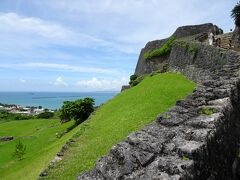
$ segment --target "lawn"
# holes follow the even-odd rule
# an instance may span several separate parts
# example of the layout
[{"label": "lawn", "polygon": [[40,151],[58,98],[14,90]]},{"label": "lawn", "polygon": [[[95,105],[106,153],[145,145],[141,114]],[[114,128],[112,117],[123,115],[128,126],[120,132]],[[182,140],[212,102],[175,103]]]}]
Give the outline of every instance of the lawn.
[{"label": "lawn", "polygon": [[190,81],[180,74],[167,73],[165,74],[159,74],[147,77],[138,85],[117,95],[117,96],[103,105],[86,121],[78,127],[78,131],[75,135],[76,142],[74,146],[69,149],[66,153],[63,160],[54,168],[50,172],[48,179],[75,179],[77,175],[92,168],[98,158],[107,154],[112,146],[127,137],[132,132],[140,129],[150,122],[154,121],[157,115],[167,110],[175,104],[176,100],[182,99],[192,92],[196,85],[196,84]]},{"label": "lawn", "polygon": [[[66,141],[68,139],[76,132],[76,129],[73,130],[59,139],[56,137],[56,133],[62,132],[66,130],[67,128],[73,124],[73,122],[69,122],[62,125],[59,123],[59,119],[34,119],[30,120],[9,120],[5,122],[2,121],[0,124],[0,136],[14,136],[14,140],[7,142],[0,142],[0,180],[11,180],[16,179],[21,180],[36,179],[43,168],[50,162]],[[24,159],[20,161],[13,157],[12,155],[15,149],[15,144],[20,140],[26,147],[26,154]]]}]

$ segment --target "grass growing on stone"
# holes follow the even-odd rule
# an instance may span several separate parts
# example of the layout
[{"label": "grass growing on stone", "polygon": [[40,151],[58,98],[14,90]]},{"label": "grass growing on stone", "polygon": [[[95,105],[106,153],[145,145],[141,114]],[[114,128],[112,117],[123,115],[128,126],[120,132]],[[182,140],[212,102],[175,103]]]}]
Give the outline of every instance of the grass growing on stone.
[{"label": "grass growing on stone", "polygon": [[[59,133],[64,131],[74,123],[73,121],[62,125],[60,124],[59,119],[53,119],[49,120],[43,119],[35,119],[31,120],[13,120],[6,122],[0,123],[0,136],[13,136],[14,140],[6,142],[0,142],[0,180],[11,180],[16,179],[21,180],[36,179],[43,168],[51,161],[62,146],[76,131],[75,129],[62,137],[60,139],[56,137],[56,133]],[[12,156],[16,145],[19,140],[26,146],[26,153],[21,161],[18,160]]]},{"label": "grass growing on stone", "polygon": [[195,83],[190,81],[180,74],[164,73],[166,74],[158,74],[154,76],[147,76],[141,83],[134,87],[119,94],[114,98],[99,108],[91,118],[79,126],[79,130],[75,136],[77,142],[66,153],[63,160],[54,168],[50,172],[48,179],[53,179],[57,177],[57,179],[75,179],[77,175],[92,168],[94,165],[96,160],[102,156],[107,154],[112,146],[127,137],[131,132],[139,130],[148,123],[153,121],[159,113],[161,113],[167,110],[175,104],[176,100],[182,99],[194,89]]},{"label": "grass growing on stone", "polygon": [[216,113],[216,110],[212,108],[205,107],[201,109],[199,113],[202,114],[208,115],[212,115],[212,114]]},{"label": "grass growing on stone", "polygon": [[165,55],[171,52],[172,46],[175,39],[175,38],[176,37],[172,36],[167,40],[168,41],[164,43],[163,46],[162,46],[159,48],[152,50],[154,51],[147,52],[144,54],[144,58],[146,59],[150,59],[154,57],[157,57]]}]

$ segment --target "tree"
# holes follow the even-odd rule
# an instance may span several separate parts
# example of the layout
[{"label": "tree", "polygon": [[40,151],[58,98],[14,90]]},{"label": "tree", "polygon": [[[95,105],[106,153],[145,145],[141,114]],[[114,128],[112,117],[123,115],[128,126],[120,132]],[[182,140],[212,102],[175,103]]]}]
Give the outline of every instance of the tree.
[{"label": "tree", "polygon": [[94,110],[94,99],[92,98],[83,98],[85,99],[81,99],[74,101],[66,101],[64,102],[62,107],[60,110],[61,115],[60,113],[61,122],[63,123],[68,121],[72,119],[74,119],[76,124],[77,125],[81,123],[87,119]]},{"label": "tree", "polygon": [[13,156],[17,158],[18,160],[22,160],[24,156],[26,153],[26,147],[27,146],[23,145],[23,143],[19,140],[15,147],[15,153],[14,151]]},{"label": "tree", "polygon": [[235,23],[236,26],[234,31],[233,33],[232,42],[233,46],[237,48],[240,47],[240,2],[238,2],[232,10],[231,13],[231,17],[234,19]]}]

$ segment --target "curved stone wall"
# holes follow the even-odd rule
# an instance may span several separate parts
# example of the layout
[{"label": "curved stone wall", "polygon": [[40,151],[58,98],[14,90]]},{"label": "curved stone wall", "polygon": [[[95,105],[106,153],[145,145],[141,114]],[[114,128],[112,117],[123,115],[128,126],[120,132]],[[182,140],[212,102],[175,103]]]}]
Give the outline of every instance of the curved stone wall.
[{"label": "curved stone wall", "polygon": [[141,130],[131,134],[123,141],[113,146],[108,155],[99,159],[92,170],[77,177],[77,179],[101,180],[102,179],[136,179],[140,180],[191,179],[201,180],[208,179],[224,180],[239,179],[239,153],[240,121],[240,81],[238,77],[240,66],[240,54],[230,50],[226,50],[198,43],[193,44],[197,47],[194,52],[188,50],[193,42],[177,41],[173,47],[169,59],[170,69],[173,71],[179,71],[199,84],[198,88],[184,100],[180,100],[167,112],[158,116],[154,122],[148,125]]}]

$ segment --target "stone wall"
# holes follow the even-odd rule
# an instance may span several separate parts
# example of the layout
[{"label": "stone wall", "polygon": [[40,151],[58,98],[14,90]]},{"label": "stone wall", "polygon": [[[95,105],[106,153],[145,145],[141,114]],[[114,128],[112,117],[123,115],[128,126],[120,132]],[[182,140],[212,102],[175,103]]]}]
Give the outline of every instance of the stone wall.
[{"label": "stone wall", "polygon": [[166,39],[162,40],[159,40],[148,42],[145,47],[141,50],[136,67],[135,72],[136,75],[141,75],[150,73],[158,69],[156,68],[161,65],[162,62],[168,61],[168,55],[164,57],[155,58],[154,60],[147,60],[144,58],[144,54],[147,52],[151,51],[160,47],[168,40]]},{"label": "stone wall", "polygon": [[193,53],[189,51],[189,46],[185,46],[187,42],[179,42],[174,44],[169,59],[170,69],[173,71],[179,71],[199,84],[196,90],[184,100],[180,100],[168,111],[158,116],[155,121],[149,124],[139,131],[131,134],[123,141],[113,146],[108,155],[101,158],[96,162],[96,166],[90,171],[78,176],[77,179],[95,180],[108,179],[108,180],[115,179],[161,180],[188,179],[203,180],[207,179],[212,180],[240,179],[239,168],[240,106],[240,82],[239,78],[240,60],[240,55],[233,51],[229,51],[198,43],[196,45],[198,50]]},{"label": "stone wall", "polygon": [[[166,39],[162,39],[164,40],[157,40],[149,42],[146,45],[141,51],[138,60],[137,65],[135,70],[135,74],[138,75],[148,74],[154,71],[161,69],[163,61],[164,62],[168,62],[169,56],[170,55],[167,55],[163,57],[158,57],[148,60],[144,59],[144,54],[160,47],[168,40]],[[223,32],[222,30],[215,25],[214,25],[210,23],[206,23],[208,24],[194,25],[184,26],[177,28],[177,30],[172,34],[177,38],[181,38],[189,36],[192,36],[201,33],[207,33],[211,31],[215,34],[222,34]]]}]

